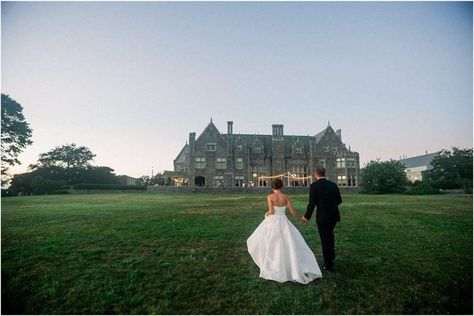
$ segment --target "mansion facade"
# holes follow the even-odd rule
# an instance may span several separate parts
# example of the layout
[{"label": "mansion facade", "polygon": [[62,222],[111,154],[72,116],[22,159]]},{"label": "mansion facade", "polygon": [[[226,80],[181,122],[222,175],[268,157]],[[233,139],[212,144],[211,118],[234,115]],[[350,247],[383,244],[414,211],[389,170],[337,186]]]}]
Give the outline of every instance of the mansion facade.
[{"label": "mansion facade", "polygon": [[272,125],[272,135],[244,134],[233,134],[233,121],[227,122],[227,133],[223,134],[216,127],[212,121],[196,139],[196,133],[190,132],[188,141],[174,160],[174,171],[165,171],[165,175],[171,177],[173,185],[217,187],[266,186],[271,186],[271,180],[277,177],[281,178],[286,186],[307,186],[314,181],[311,177],[317,167],[326,167],[326,177],[341,186],[354,187],[358,186],[359,168],[359,154],[346,147],[341,138],[341,130],[334,131],[330,124],[322,131],[313,136],[284,135],[283,125],[279,124]]}]

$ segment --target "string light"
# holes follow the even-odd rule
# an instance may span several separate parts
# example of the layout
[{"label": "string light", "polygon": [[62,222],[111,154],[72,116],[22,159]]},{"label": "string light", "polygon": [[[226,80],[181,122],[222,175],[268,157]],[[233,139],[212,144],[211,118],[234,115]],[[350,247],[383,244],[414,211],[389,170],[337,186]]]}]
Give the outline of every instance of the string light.
[{"label": "string light", "polygon": [[[311,179],[311,176],[302,177],[298,177],[296,174],[292,174],[289,172],[287,172],[285,173],[273,176],[261,176],[257,178],[260,180],[262,180],[280,178],[285,177],[283,178],[288,178],[296,180],[304,180]],[[175,183],[179,183],[181,184],[187,181],[187,179],[186,178],[178,177],[172,177],[172,179]]]},{"label": "string light", "polygon": [[179,183],[180,184],[184,183],[187,179],[180,177],[172,177],[172,179],[175,183]]},{"label": "string light", "polygon": [[299,177],[295,174],[292,174],[289,172],[278,175],[272,176],[260,176],[259,179],[271,179],[284,177],[287,178],[299,180],[306,180],[311,178],[311,176],[303,177]]}]

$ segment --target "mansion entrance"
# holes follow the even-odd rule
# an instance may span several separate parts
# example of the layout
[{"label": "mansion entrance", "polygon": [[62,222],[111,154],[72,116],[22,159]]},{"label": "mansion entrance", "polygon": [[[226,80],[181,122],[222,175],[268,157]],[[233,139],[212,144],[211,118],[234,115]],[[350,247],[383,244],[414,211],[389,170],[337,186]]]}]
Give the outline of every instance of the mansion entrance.
[{"label": "mansion entrance", "polygon": [[201,186],[199,187],[205,186],[205,177],[201,176],[196,176],[195,179],[195,186]]}]

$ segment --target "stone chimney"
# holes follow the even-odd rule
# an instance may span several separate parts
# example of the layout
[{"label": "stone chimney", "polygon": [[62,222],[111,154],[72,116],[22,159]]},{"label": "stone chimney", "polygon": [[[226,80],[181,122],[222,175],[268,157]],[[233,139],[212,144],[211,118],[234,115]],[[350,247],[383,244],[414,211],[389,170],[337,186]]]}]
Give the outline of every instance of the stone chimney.
[{"label": "stone chimney", "polygon": [[233,121],[227,121],[227,133],[228,135],[232,135],[233,133]]},{"label": "stone chimney", "polygon": [[280,124],[273,124],[272,127],[272,136],[283,137],[283,129],[284,125]]},{"label": "stone chimney", "polygon": [[194,155],[195,145],[195,140],[196,134],[195,132],[191,132],[190,134],[189,132],[189,153],[190,155]]},{"label": "stone chimney", "polygon": [[341,129],[337,129],[336,132],[337,135],[340,140],[342,141]]}]

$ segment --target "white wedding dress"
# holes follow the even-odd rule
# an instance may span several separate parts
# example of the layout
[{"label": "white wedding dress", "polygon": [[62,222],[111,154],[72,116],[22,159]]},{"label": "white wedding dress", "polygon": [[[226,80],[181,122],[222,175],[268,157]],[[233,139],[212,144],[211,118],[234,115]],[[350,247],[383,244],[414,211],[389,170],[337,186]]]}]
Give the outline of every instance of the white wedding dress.
[{"label": "white wedding dress", "polygon": [[247,240],[248,251],[257,265],[260,269],[260,277],[269,280],[273,280],[282,283],[287,281],[291,281],[306,284],[317,278],[321,278],[322,274],[315,257],[298,230],[288,219],[285,213],[286,206],[279,207],[274,205],[274,214],[266,217]]}]

